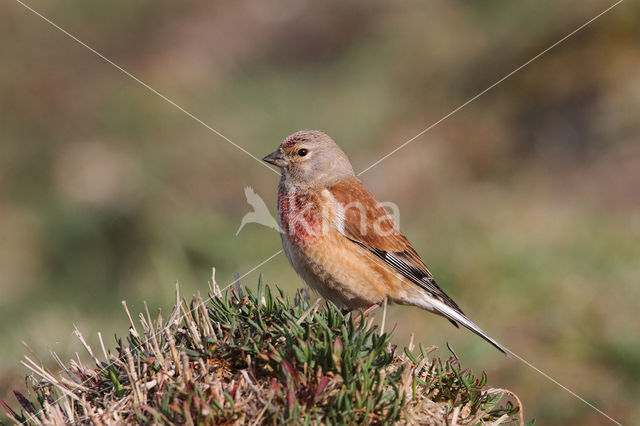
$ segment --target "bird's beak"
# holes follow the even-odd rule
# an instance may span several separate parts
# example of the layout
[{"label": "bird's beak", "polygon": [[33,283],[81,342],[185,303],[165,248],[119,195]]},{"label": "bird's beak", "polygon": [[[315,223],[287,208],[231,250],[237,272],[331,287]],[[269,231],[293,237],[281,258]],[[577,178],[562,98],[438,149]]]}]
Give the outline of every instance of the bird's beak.
[{"label": "bird's beak", "polygon": [[287,163],[284,157],[284,155],[279,149],[268,155],[263,158],[263,161],[267,162],[281,168],[286,167]]}]

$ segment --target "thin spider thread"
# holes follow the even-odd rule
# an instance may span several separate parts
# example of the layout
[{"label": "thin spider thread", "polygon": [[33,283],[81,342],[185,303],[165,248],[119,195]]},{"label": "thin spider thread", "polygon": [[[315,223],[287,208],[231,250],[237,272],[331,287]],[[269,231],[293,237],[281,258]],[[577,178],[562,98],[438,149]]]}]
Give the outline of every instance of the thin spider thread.
[{"label": "thin spider thread", "polygon": [[606,413],[582,397],[572,390],[565,386],[548,374],[541,370],[531,363],[519,355],[515,353],[510,349],[505,347],[508,352],[519,360],[526,365],[544,377],[564,390],[574,397],[576,398],[614,423],[620,426],[622,426],[621,423],[614,419]]},{"label": "thin spider thread", "polygon": [[14,0],[18,3],[78,43],[126,75],[182,112],[195,121],[203,126],[241,151],[252,158],[271,171],[279,175],[280,173],[275,170],[241,146],[234,142],[226,136],[172,100],[149,85],[90,46],[34,9],[20,0]]},{"label": "thin spider thread", "polygon": [[357,174],[358,177],[408,145],[421,136],[465,107],[479,98],[527,66],[587,26],[623,2],[625,0],[618,0],[618,1],[562,38],[545,49],[544,50],[509,73],[450,112],[396,148]]},{"label": "thin spider thread", "polygon": [[[479,98],[536,60],[586,27],[590,24],[616,7],[625,0],[619,0],[607,8],[536,55],[491,85],[426,128],[369,166],[365,169],[358,173],[358,177],[411,143],[418,138],[465,107]],[[614,423],[621,425],[621,424],[603,411],[579,395],[550,376],[522,357],[507,348],[505,349],[511,354],[523,363],[579,400]]]},{"label": "thin spider thread", "polygon": [[[359,176],[397,152],[433,128],[513,75],[602,16],[624,1],[620,0],[615,3],[535,56],[476,95],[395,149],[357,174]],[[78,43],[158,96],[219,136],[275,173],[280,174],[245,149],[235,143],[218,131],[158,91],[100,53],[20,0],[14,0]],[[523,358],[507,348],[510,353],[526,365],[560,387],[573,396],[618,425],[622,425],[601,410]],[[246,276],[265,264],[281,253],[282,249],[253,268],[248,272],[227,285],[222,291],[228,288],[240,279]],[[211,299],[210,297],[191,310],[195,309]],[[103,368],[100,372],[107,370]],[[61,400],[64,396],[54,402]],[[168,327],[160,331],[165,331]],[[37,414],[42,412],[42,408]]]},{"label": "thin spider thread", "polygon": [[[270,261],[283,252],[282,248],[275,253],[255,266],[243,275],[236,278],[224,287],[220,289],[221,293]],[[157,336],[170,328],[173,325],[168,325],[155,333],[150,333],[149,336],[138,345],[134,347],[131,351],[135,351],[145,344],[149,342],[150,338]],[[214,295],[211,295],[201,302],[192,307],[189,312],[192,313],[201,306],[211,300]],[[100,369],[94,374],[98,375],[108,370],[109,366]],[[48,405],[53,405],[66,397],[63,395]],[[44,411],[44,407],[37,412],[32,415],[36,416]],[[181,321],[184,317],[184,313],[178,316],[177,321]],[[89,378],[80,383],[83,385],[89,382],[91,379]],[[87,419],[89,417],[86,416],[78,420],[78,421]],[[120,356],[117,360],[123,360]],[[66,423],[72,423],[71,421]]]}]

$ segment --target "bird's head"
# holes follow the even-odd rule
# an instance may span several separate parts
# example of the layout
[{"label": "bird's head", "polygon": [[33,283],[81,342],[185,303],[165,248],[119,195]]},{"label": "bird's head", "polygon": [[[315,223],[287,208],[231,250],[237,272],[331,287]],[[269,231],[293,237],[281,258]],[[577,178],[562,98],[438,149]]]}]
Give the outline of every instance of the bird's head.
[{"label": "bird's head", "polygon": [[284,177],[290,179],[296,185],[308,187],[318,187],[327,186],[340,180],[355,177],[353,169],[346,155],[329,136],[319,131],[311,130],[301,130],[285,138],[277,150],[262,159],[280,168]]}]

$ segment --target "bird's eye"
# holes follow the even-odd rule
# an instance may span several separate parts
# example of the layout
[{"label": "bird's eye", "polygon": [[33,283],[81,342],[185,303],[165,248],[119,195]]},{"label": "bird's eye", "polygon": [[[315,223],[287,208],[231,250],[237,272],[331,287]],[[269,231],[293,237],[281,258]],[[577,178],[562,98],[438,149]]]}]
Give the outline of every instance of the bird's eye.
[{"label": "bird's eye", "polygon": [[306,156],[308,152],[308,150],[303,148],[299,150],[297,151],[299,152],[297,152],[299,156]]}]

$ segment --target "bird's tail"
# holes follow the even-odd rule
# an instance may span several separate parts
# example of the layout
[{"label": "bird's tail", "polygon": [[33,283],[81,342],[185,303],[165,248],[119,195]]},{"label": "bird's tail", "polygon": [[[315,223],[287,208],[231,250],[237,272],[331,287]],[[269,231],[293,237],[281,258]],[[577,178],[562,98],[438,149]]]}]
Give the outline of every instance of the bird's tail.
[{"label": "bird's tail", "polygon": [[497,342],[486,334],[485,332],[463,314],[442,302],[441,301],[432,299],[429,302],[432,306],[435,312],[454,322],[459,323],[477,335],[481,337],[507,356],[510,357],[510,353]]}]

